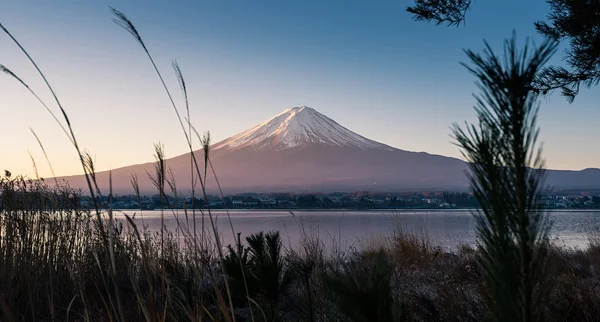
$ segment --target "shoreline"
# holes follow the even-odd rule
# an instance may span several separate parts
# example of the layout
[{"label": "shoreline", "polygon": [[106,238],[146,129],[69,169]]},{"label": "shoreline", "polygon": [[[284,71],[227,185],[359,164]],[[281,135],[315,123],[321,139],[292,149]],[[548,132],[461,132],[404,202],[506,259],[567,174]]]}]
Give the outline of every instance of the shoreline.
[{"label": "shoreline", "polygon": [[[226,212],[237,212],[241,211],[246,212],[409,212],[413,211],[424,212],[458,212],[475,211],[479,208],[378,208],[358,209],[350,208],[346,209],[334,208],[303,208],[285,209],[263,208],[210,208],[211,211]],[[548,212],[600,212],[600,208],[565,208],[563,209],[553,208],[541,209],[541,211]],[[128,211],[140,211],[140,209],[122,209],[116,208],[112,210],[121,212]],[[182,211],[186,209],[182,208],[166,208],[165,210],[171,210]],[[156,209],[142,209],[142,211],[158,211],[162,210],[158,208]],[[195,209],[197,211],[208,209]],[[192,211],[192,209],[187,209],[188,211]]]}]

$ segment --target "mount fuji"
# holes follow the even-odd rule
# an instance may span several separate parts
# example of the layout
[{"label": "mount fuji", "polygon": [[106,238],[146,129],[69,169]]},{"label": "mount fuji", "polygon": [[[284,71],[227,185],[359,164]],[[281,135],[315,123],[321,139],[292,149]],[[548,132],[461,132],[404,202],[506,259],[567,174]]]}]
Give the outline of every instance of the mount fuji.
[{"label": "mount fuji", "polygon": [[248,130],[216,144],[212,149],[231,149],[251,146],[255,148],[268,148],[283,149],[297,147],[309,144],[317,144],[340,147],[353,147],[363,149],[383,148],[388,149],[392,148],[383,144],[365,138],[345,128],[326,116],[309,107],[304,106],[286,109],[282,112],[258,125]]},{"label": "mount fuji", "polygon": [[[371,140],[349,130],[328,117],[309,107],[304,106],[287,109],[250,129],[214,144],[209,149],[209,155],[221,186],[226,194],[248,192],[322,192],[368,190],[375,191],[409,191],[432,190],[467,191],[468,181],[465,175],[467,164],[459,159],[426,153],[405,151]],[[600,189],[600,169],[587,169],[580,171],[548,170],[548,183],[557,189]],[[146,163],[112,170],[113,192],[120,194],[134,193],[129,180],[132,174],[138,175],[141,194],[155,194],[156,190],[149,179],[147,173],[153,173],[154,163]],[[171,169],[179,193],[185,195],[191,191],[190,174],[190,155],[188,153],[167,160],[167,167]],[[86,187],[84,177],[80,175],[60,178],[67,180],[72,187]],[[108,171],[96,173],[97,182],[103,191],[108,191]],[[208,169],[207,191],[211,193],[218,192],[215,178]],[[201,168],[204,169],[204,150],[196,150],[195,154]]]}]

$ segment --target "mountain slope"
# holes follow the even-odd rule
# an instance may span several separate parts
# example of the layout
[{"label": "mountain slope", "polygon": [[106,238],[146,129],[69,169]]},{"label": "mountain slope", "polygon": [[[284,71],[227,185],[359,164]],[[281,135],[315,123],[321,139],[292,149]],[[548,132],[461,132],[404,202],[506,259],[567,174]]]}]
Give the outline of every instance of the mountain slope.
[{"label": "mountain slope", "polygon": [[310,143],[344,147],[354,147],[363,149],[376,148],[391,148],[383,144],[370,140],[351,131],[324,115],[309,107],[304,106],[287,109],[272,118],[250,129],[218,143],[213,146],[213,150],[239,148],[251,146],[255,148],[277,148],[281,149],[301,146]]},{"label": "mountain slope", "polygon": [[[308,107],[295,107],[284,111],[254,127],[215,144],[210,147],[210,158],[225,193],[288,191],[292,192],[311,191],[327,192],[332,191],[381,190],[395,191],[438,190],[467,191],[468,181],[465,175],[467,164],[458,159],[425,153],[410,152],[391,147],[360,136],[313,109]],[[559,189],[591,189],[600,188],[600,170],[589,169],[582,171],[548,171],[548,184]],[[130,183],[130,175],[138,175],[141,192],[145,194],[157,193],[146,173],[153,173],[153,163],[147,163],[113,170],[113,192],[120,194],[129,194],[133,192]],[[190,175],[190,154],[185,154],[167,160],[167,165],[171,170],[180,194],[188,195],[191,190]],[[103,191],[108,191],[108,172],[97,173],[98,183]],[[74,187],[86,187],[83,176],[64,177]],[[209,167],[207,188],[210,193],[218,192],[214,177]],[[204,151],[199,150],[195,152],[202,173],[204,170]]]}]

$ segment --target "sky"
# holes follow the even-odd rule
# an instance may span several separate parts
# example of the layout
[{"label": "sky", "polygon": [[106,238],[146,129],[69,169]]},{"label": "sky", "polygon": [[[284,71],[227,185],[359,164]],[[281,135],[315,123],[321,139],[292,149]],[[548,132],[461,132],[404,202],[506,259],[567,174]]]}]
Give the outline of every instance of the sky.
[{"label": "sky", "polygon": [[[463,49],[482,50],[484,38],[497,50],[515,30],[521,44],[528,37],[540,43],[541,39],[533,29],[533,22],[545,18],[548,8],[544,0],[475,1],[464,26],[448,27],[413,21],[405,9],[411,1],[226,1],[53,1],[3,1],[0,21],[25,47],[46,75],[64,105],[80,145],[91,153],[99,171],[153,161],[153,143],[163,142],[168,158],[187,152],[185,139],[169,100],[142,49],[129,34],[111,21],[110,5],[124,12],[136,26],[164,76],[177,104],[183,108],[183,101],[171,65],[173,58],[179,63],[188,86],[192,122],[199,131],[209,130],[214,143],[251,127],[290,107],[310,106],[363,136],[401,149],[460,157],[460,151],[452,142],[449,128],[454,122],[473,121],[475,78],[459,63],[468,61]],[[15,174],[36,175],[30,156],[35,160],[40,177],[50,176],[50,168],[31,130],[40,138],[56,175],[82,174],[75,150],[52,118],[25,88],[6,75],[0,75],[0,170],[6,169]],[[539,119],[546,163],[549,168],[576,170],[600,166],[599,131],[596,125],[600,116],[598,87],[583,91],[570,105],[557,93],[543,99]],[[36,70],[5,34],[0,34],[0,61],[31,86],[58,116],[59,112]],[[561,64],[563,52],[559,50],[552,63]]]}]

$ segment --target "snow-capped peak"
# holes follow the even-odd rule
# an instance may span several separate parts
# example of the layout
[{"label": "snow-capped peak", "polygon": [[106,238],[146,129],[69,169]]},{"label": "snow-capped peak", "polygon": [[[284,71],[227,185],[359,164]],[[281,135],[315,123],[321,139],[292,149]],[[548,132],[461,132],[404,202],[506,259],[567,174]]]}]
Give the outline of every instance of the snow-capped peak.
[{"label": "snow-capped peak", "polygon": [[287,148],[314,143],[335,146],[358,147],[363,149],[374,148],[390,148],[389,146],[367,139],[345,128],[326,116],[307,106],[289,108],[271,118],[248,130],[231,137],[214,145],[212,149],[225,148],[229,149],[250,146],[258,148],[273,146],[279,148]]}]

